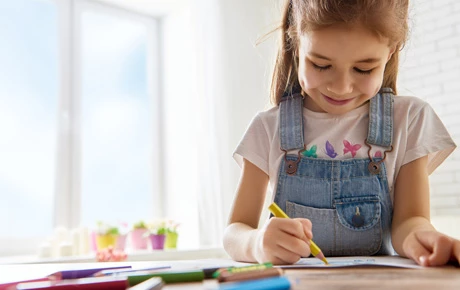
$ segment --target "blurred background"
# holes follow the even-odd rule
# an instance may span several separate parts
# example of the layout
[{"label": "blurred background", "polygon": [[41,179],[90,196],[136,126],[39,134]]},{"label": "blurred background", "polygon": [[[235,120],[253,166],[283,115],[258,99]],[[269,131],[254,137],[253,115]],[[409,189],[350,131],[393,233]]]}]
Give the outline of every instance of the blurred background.
[{"label": "blurred background", "polygon": [[[232,160],[232,153],[256,112],[269,108],[269,84],[277,46],[278,33],[270,33],[279,25],[281,0],[0,0],[0,162],[0,256],[35,255],[40,245],[59,228],[93,230],[99,221],[115,224],[133,225],[140,221],[156,219],[173,220],[179,224],[178,250],[219,248],[241,169]],[[416,0],[411,2],[410,15],[411,32],[401,60],[398,94],[418,96],[431,104],[449,130],[456,143],[460,143],[460,2],[453,0]],[[432,220],[441,231],[460,238],[460,151],[458,150],[430,177]]]}]

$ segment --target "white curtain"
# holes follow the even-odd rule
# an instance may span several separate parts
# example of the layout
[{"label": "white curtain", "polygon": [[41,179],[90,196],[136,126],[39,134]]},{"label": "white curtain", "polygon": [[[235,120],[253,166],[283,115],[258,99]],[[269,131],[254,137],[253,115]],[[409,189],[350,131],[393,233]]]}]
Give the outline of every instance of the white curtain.
[{"label": "white curtain", "polygon": [[229,194],[223,185],[230,158],[228,154],[228,121],[227,101],[222,89],[224,85],[223,73],[224,57],[222,47],[222,20],[219,11],[220,1],[212,0],[196,0],[194,7],[194,19],[196,35],[195,41],[197,57],[197,89],[196,93],[197,101],[197,130],[198,134],[197,143],[198,171],[197,200],[199,227],[199,242],[201,247],[221,245],[223,231],[226,219],[223,202],[223,196]]},{"label": "white curtain", "polygon": [[277,22],[277,1],[257,0],[195,0],[194,22],[196,26],[197,70],[198,74],[197,99],[198,114],[197,129],[199,133],[198,142],[198,175],[197,202],[198,206],[200,242],[201,246],[221,245],[223,233],[239,178],[240,170],[232,158],[233,151],[240,140],[247,126],[256,113],[264,108],[268,102],[269,73],[276,48],[273,39],[259,46],[255,45],[259,37],[271,30]]}]

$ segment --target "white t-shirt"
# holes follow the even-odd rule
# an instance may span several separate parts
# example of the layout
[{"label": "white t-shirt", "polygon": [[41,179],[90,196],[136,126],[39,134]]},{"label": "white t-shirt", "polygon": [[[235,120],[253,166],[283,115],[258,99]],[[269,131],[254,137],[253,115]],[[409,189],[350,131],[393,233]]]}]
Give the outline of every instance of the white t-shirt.
[{"label": "white t-shirt", "polygon": [[[429,104],[415,97],[394,96],[394,118],[393,151],[387,154],[385,161],[391,198],[393,201],[393,184],[401,166],[419,158],[428,155],[428,173],[430,174],[452,153],[456,146],[443,124]],[[319,113],[303,108],[304,128],[304,140],[309,156],[324,159],[333,159],[368,158],[368,147],[364,142],[367,136],[369,117],[369,103],[342,115],[334,115],[326,113]],[[271,193],[276,192],[276,187],[280,163],[285,153],[280,149],[279,128],[279,107],[274,107],[266,111],[258,113],[252,121],[236,150],[233,157],[241,167],[244,158],[251,162],[269,175]],[[372,145],[371,156],[383,157],[385,148]],[[289,154],[297,154],[295,150]]]}]

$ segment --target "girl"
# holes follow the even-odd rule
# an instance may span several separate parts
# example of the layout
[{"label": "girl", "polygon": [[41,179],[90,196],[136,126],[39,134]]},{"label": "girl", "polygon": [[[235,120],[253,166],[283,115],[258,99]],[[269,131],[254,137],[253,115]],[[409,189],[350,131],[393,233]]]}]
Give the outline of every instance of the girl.
[{"label": "girl", "polygon": [[[361,255],[390,255],[395,253],[410,258],[424,266],[444,265],[450,260],[460,261],[460,241],[437,232],[430,223],[429,190],[428,177],[456,147],[444,126],[430,106],[417,98],[395,96],[399,52],[405,42],[407,31],[408,0],[357,0],[353,1],[331,0],[286,0],[281,28],[282,40],[272,81],[271,99],[275,107],[256,115],[233,156],[242,167],[242,174],[224,238],[224,247],[234,260],[252,262],[295,263],[301,257],[310,256],[309,242],[312,238],[326,256]],[[261,229],[258,225],[268,184],[273,191],[273,199],[292,219],[270,218]]]}]

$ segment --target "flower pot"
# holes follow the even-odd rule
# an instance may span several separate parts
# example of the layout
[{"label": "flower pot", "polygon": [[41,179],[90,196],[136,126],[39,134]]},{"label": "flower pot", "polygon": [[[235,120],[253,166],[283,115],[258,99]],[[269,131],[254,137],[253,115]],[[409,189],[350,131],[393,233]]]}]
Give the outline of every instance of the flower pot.
[{"label": "flower pot", "polygon": [[117,235],[106,234],[106,235],[97,234],[96,237],[96,241],[97,249],[100,250],[110,247],[115,247],[117,239]]},{"label": "flower pot", "polygon": [[125,234],[123,235],[119,235],[116,240],[115,249],[122,250],[126,249],[125,248],[126,243],[126,239],[127,235]]},{"label": "flower pot", "polygon": [[167,235],[164,235],[150,234],[149,238],[150,238],[152,249],[162,250],[164,247],[166,236]]},{"label": "flower pot", "polygon": [[92,251],[97,251],[97,233],[93,231],[92,231],[90,235],[90,246]]},{"label": "flower pot", "polygon": [[131,234],[131,243],[132,247],[134,250],[141,249],[147,249],[147,239],[144,235],[147,231],[147,229],[136,229],[132,231],[131,230],[130,236]]},{"label": "flower pot", "polygon": [[167,232],[166,235],[165,244],[164,248],[167,249],[175,249],[177,248],[177,244],[178,234],[177,232]]}]

